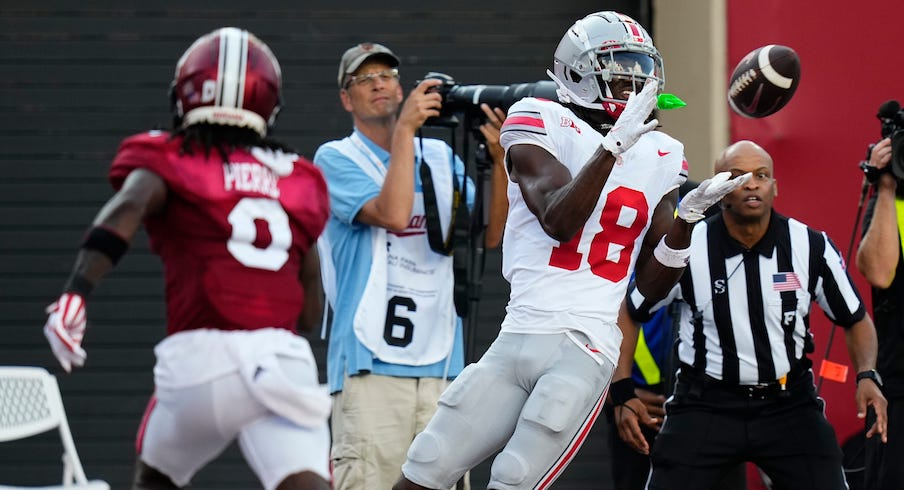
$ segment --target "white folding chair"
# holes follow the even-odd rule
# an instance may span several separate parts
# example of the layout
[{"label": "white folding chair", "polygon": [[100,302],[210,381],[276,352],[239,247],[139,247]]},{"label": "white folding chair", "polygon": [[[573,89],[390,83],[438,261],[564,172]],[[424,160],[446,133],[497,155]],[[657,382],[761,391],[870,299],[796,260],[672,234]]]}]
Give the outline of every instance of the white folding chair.
[{"label": "white folding chair", "polygon": [[106,482],[98,480],[87,480],[72,438],[56,378],[41,367],[0,367],[0,443],[25,438],[58,428],[64,450],[62,459],[63,465],[63,480],[61,485],[40,487],[13,487],[0,485],[0,490],[15,489],[65,489],[70,488],[96,490],[109,490],[109,486]]}]

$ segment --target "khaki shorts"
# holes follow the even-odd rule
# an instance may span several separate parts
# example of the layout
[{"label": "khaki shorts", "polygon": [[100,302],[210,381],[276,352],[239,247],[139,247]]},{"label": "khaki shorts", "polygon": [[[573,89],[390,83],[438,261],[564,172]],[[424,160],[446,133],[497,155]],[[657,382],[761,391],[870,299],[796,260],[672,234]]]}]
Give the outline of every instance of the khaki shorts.
[{"label": "khaki shorts", "polygon": [[332,423],[333,446],[331,452],[333,468],[333,489],[338,490],[389,489],[401,478],[401,465],[405,460],[407,451],[415,436],[425,427],[435,411],[438,398],[448,384],[446,380],[438,378],[408,378],[367,374],[345,378],[343,391],[334,396]]}]

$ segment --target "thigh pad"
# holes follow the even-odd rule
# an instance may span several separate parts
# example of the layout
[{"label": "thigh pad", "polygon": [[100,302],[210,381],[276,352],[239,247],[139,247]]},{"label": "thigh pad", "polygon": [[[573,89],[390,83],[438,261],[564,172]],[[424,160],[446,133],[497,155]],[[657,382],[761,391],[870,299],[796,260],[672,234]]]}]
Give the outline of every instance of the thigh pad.
[{"label": "thigh pad", "polygon": [[592,391],[590,386],[574,377],[570,379],[560,375],[550,374],[541,378],[538,382],[527,402],[522,413],[524,419],[535,424],[540,425],[554,432],[560,432],[571,424],[578,414],[577,412],[585,406],[588,393]]}]

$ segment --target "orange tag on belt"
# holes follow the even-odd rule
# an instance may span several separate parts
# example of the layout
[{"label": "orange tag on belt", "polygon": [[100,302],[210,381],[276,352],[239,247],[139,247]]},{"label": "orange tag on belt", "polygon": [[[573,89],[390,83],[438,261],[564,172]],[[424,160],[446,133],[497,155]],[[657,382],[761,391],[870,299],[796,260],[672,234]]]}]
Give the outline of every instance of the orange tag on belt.
[{"label": "orange tag on belt", "polygon": [[837,363],[824,359],[820,367],[819,374],[820,377],[841,383],[845,383],[848,375],[848,366],[846,365]]}]

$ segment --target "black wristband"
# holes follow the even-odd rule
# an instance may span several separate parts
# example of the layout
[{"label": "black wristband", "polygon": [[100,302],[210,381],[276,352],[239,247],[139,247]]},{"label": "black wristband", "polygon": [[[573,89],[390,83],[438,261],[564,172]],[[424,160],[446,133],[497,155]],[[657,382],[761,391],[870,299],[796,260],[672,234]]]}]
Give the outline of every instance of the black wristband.
[{"label": "black wristband", "polygon": [[609,391],[613,405],[616,406],[622,405],[629,400],[637,398],[635,391],[635,384],[632,378],[628,377],[615,382],[611,383]]},{"label": "black wristband", "polygon": [[72,274],[64,285],[63,292],[72,292],[77,293],[84,298],[87,298],[93,290],[95,286],[93,283],[80,274]]},{"label": "black wristband", "polygon": [[872,185],[876,185],[881,177],[882,173],[891,173],[891,165],[887,165],[887,166],[880,169],[872,165],[867,161],[861,161],[859,165],[863,172],[868,183]]},{"label": "black wristband", "polygon": [[87,249],[95,250],[107,256],[115,266],[128,249],[129,243],[118,234],[102,226],[93,226],[87,233],[80,247]]}]

